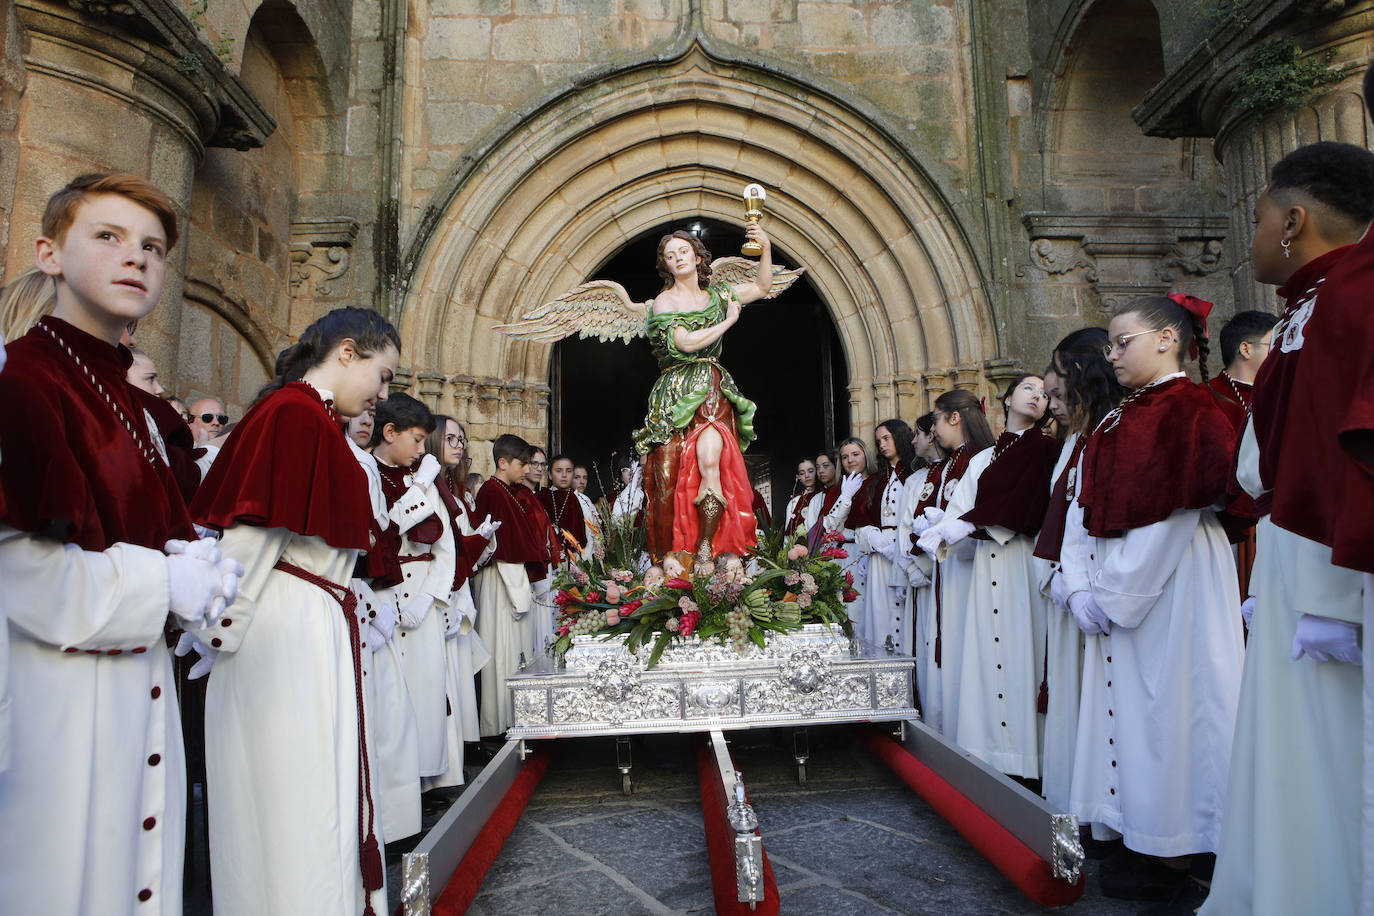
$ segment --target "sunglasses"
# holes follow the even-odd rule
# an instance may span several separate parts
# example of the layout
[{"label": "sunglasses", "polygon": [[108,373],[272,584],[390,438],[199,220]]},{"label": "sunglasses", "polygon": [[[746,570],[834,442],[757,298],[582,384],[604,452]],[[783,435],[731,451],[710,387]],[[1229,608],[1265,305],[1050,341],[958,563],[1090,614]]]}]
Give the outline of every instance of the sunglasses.
[{"label": "sunglasses", "polygon": [[201,422],[207,424],[217,421],[222,426],[227,424],[230,417],[226,414],[202,413],[197,417]]}]

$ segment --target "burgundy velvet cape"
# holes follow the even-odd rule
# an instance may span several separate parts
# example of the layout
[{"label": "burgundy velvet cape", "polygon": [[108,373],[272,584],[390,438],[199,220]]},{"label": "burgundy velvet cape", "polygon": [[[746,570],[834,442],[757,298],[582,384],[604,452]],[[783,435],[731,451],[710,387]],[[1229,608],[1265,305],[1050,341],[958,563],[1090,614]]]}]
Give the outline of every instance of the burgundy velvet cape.
[{"label": "burgundy velvet cape", "polygon": [[347,443],[337,417],[310,385],[293,381],[254,404],[237,425],[200,486],[192,506],[192,516],[207,527],[225,529],[237,524],[284,528],[303,536],[318,536],[335,549],[370,549],[369,536],[373,516],[366,475]]},{"label": "burgundy velvet cape", "polygon": [[1112,537],[1162,521],[1178,509],[1203,509],[1223,504],[1231,468],[1231,425],[1211,392],[1183,376],[1129,394],[1118,409],[1119,416],[1110,415],[1090,437],[1083,458],[1083,478],[1079,498],[1088,532],[1096,537]]},{"label": "burgundy velvet cape", "polygon": [[[37,326],[8,346],[8,363],[0,377],[0,441],[5,445],[0,469],[0,490],[3,494],[3,522],[16,529],[74,544],[85,550],[100,551],[120,542],[161,550],[168,538],[195,538],[187,510],[173,474],[159,456],[150,464],[113,410],[72,358]],[[148,445],[153,442],[139,394],[124,378],[133,357],[127,349],[103,341],[49,315],[40,321],[54,330],[89,369]]]},{"label": "burgundy velvet cape", "polygon": [[1003,527],[1025,536],[1034,536],[1040,529],[1049,505],[1051,477],[1061,444],[1036,426],[1019,434],[1004,431],[994,446],[994,458],[978,477],[978,489],[974,506],[962,516],[963,520],[980,529],[996,526]]}]

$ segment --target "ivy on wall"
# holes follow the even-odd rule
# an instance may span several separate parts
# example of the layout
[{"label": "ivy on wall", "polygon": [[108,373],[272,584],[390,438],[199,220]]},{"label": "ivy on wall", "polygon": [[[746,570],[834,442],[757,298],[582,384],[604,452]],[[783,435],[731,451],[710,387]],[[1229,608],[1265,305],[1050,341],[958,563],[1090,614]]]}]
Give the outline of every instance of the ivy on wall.
[{"label": "ivy on wall", "polygon": [[1290,116],[1346,77],[1349,66],[1330,67],[1336,53],[1334,49],[1312,56],[1304,56],[1303,50],[1294,38],[1281,38],[1265,42],[1252,49],[1245,57],[1237,105],[1243,111],[1264,115],[1281,111]]}]

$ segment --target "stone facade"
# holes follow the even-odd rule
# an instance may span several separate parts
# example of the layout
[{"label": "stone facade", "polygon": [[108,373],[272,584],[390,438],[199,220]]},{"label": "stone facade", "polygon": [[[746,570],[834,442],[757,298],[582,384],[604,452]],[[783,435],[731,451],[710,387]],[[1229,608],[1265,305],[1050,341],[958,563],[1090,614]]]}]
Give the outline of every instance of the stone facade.
[{"label": "stone facade", "polygon": [[[27,267],[43,200],[74,173],[116,167],[147,174],[171,194],[188,223],[161,308],[138,334],[172,389],[185,396],[215,393],[239,416],[269,372],[276,352],[321,312],[344,303],[370,304],[395,320],[404,339],[402,387],[468,421],[474,443],[508,430],[546,439],[551,349],[503,339],[490,328],[586,279],[628,242],[664,223],[698,216],[741,223],[740,187],[755,180],[769,187],[769,224],[780,252],[803,265],[835,324],[845,355],[853,430],[865,436],[882,415],[914,416],[952,386],[987,393],[1022,367],[1040,367],[1056,339],[1137,294],[1182,289],[1218,302],[1217,318],[1274,299],[1249,281],[1249,213],[1269,165],[1296,145],[1320,138],[1369,142],[1357,85],[1371,52],[1370,1],[1253,0],[1245,8],[1175,0],[326,0],[10,0],[0,12],[0,281]],[[1283,115],[1239,111],[1239,77],[1249,49],[1281,36],[1351,67],[1341,85]]]}]

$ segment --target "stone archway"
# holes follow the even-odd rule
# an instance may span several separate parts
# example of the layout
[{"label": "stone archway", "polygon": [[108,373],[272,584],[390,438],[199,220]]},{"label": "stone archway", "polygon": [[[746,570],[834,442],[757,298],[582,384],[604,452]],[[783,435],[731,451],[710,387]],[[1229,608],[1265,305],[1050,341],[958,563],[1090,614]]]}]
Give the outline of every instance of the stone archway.
[{"label": "stone archway", "polygon": [[939,188],[874,122],[836,98],[775,73],[719,62],[694,45],[676,61],[616,73],[552,101],[488,147],[484,157],[442,193],[405,261],[408,268],[398,309],[406,364],[423,369],[417,380],[421,397],[470,421],[474,440],[510,430],[541,437],[548,399],[549,347],[507,340],[490,329],[590,278],[594,269],[641,232],[664,221],[699,216],[742,224],[741,188],[755,180],[770,188],[768,226],[778,249],[807,268],[838,329],[849,369],[852,426],[865,433],[882,414],[916,415],[933,395],[952,387],[982,388],[984,367],[1000,354],[992,315],[971,247]]}]

